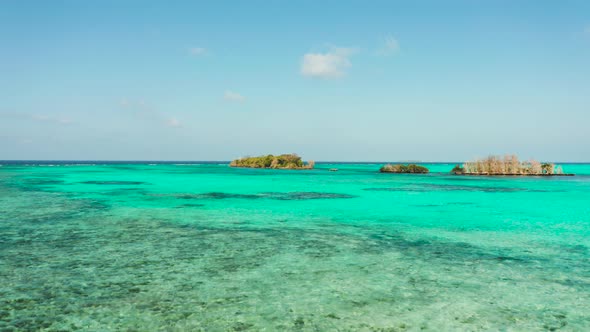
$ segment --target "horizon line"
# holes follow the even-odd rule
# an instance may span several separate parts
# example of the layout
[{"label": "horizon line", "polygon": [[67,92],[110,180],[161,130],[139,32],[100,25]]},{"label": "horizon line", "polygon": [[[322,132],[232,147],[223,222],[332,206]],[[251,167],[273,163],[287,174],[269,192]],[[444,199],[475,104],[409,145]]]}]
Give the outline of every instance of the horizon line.
[{"label": "horizon line", "polygon": [[[128,160],[93,159],[0,159],[0,164],[4,162],[45,162],[75,162],[88,163],[92,162],[113,163],[150,163],[148,162],[155,163],[230,163],[232,160],[152,160],[148,159]],[[438,163],[463,163],[467,161],[432,161],[410,160],[386,161],[356,160],[350,161],[324,160],[326,161],[315,161],[315,163],[325,164],[334,163],[422,163],[426,164],[431,163],[435,164]],[[555,163],[578,164],[590,164],[590,161],[549,161]]]}]

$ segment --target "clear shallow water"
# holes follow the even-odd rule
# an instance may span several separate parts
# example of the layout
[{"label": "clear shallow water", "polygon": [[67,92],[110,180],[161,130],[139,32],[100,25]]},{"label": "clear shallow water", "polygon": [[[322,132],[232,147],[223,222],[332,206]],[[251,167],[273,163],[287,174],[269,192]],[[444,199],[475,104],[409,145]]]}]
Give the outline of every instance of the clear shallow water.
[{"label": "clear shallow water", "polygon": [[546,330],[581,331],[590,330],[590,165],[564,165],[564,170],[579,175],[559,178],[458,177],[445,174],[454,164],[427,165],[434,174],[424,175],[378,174],[379,164],[321,165],[314,171],[232,169],[220,164],[138,164],[29,166],[4,164],[0,169],[0,330],[198,330],[211,331],[244,330],[328,331],[503,330],[523,331]]}]

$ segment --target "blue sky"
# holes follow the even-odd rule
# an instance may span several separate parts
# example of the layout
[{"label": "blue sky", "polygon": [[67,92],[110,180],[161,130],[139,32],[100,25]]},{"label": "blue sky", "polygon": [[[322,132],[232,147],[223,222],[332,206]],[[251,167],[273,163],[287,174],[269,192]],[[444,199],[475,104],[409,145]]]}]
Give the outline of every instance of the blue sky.
[{"label": "blue sky", "polygon": [[0,159],[208,160],[226,160],[247,155],[295,152],[310,160],[416,160],[431,161],[464,160],[494,154],[517,153],[523,158],[562,161],[590,161],[590,1],[153,1],[7,1],[0,1]]}]

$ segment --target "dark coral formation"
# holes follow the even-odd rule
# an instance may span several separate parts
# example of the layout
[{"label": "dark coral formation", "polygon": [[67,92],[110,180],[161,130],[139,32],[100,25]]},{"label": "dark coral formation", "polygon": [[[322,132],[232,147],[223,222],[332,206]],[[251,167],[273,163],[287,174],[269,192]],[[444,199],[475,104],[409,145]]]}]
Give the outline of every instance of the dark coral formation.
[{"label": "dark coral formation", "polygon": [[145,182],[137,181],[85,181],[80,183],[85,184],[104,185],[139,185],[146,184]]},{"label": "dark coral formation", "polygon": [[337,193],[315,192],[267,192],[255,194],[242,194],[218,192],[208,192],[210,193],[188,194],[190,193],[172,194],[153,194],[150,196],[157,196],[162,197],[171,196],[180,199],[248,199],[252,200],[257,199],[288,200],[303,200],[326,199],[347,199],[357,197],[353,195]]}]

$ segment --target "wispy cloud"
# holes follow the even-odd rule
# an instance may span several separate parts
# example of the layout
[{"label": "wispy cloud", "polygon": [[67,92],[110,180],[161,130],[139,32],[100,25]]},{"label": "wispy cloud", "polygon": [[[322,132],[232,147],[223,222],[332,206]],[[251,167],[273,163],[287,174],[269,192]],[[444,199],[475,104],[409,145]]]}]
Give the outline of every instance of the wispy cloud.
[{"label": "wispy cloud", "polygon": [[129,100],[127,98],[123,98],[119,103],[119,107],[120,106],[124,108],[128,108],[131,105]]},{"label": "wispy cloud", "polygon": [[38,122],[41,122],[54,123],[62,125],[69,125],[74,123],[73,119],[72,119],[68,117],[55,115],[45,114],[22,114],[22,117]]},{"label": "wispy cloud", "polygon": [[377,53],[380,55],[386,56],[393,55],[399,52],[400,48],[398,40],[395,37],[391,36],[387,36],[384,41],[383,44]]},{"label": "wispy cloud", "polygon": [[130,112],[139,118],[141,118],[151,122],[156,122],[166,127],[178,128],[182,127],[182,123],[175,117],[168,116],[157,110],[157,108],[147,103],[142,99],[135,100],[133,99],[124,98],[120,100],[119,105],[121,108],[126,110]]},{"label": "wispy cloud", "polygon": [[34,122],[38,122],[51,124],[68,125],[73,124],[76,122],[69,117],[61,115],[42,113],[36,113],[14,112],[0,112],[0,118],[4,117],[7,118],[17,119],[29,121]]},{"label": "wispy cloud", "polygon": [[356,49],[352,48],[332,47],[330,51],[326,53],[308,53],[303,56],[301,68],[301,74],[308,77],[330,79],[343,77],[346,73],[347,68],[351,67],[351,63],[349,57],[355,53]]},{"label": "wispy cloud", "polygon": [[181,127],[182,125],[180,121],[176,118],[174,117],[170,117],[172,118],[167,119],[165,123],[167,126],[172,127]]},{"label": "wispy cloud", "polygon": [[223,96],[223,99],[227,101],[234,102],[243,102],[247,99],[244,96],[238,93],[231,91],[228,90],[227,92],[226,90]]},{"label": "wispy cloud", "polygon": [[123,109],[145,114],[150,113],[156,113],[154,108],[146,103],[143,99],[136,99],[122,98],[119,103],[119,106]]},{"label": "wispy cloud", "polygon": [[42,114],[33,114],[29,115],[24,115],[35,121],[44,122],[49,121],[53,118],[48,115]]},{"label": "wispy cloud", "polygon": [[62,117],[57,119],[57,122],[64,125],[68,125],[73,123],[75,122],[71,119],[66,117]]},{"label": "wispy cloud", "polygon": [[204,55],[208,53],[208,51],[206,48],[200,47],[192,47],[189,49],[189,53],[194,56],[199,56]]}]

